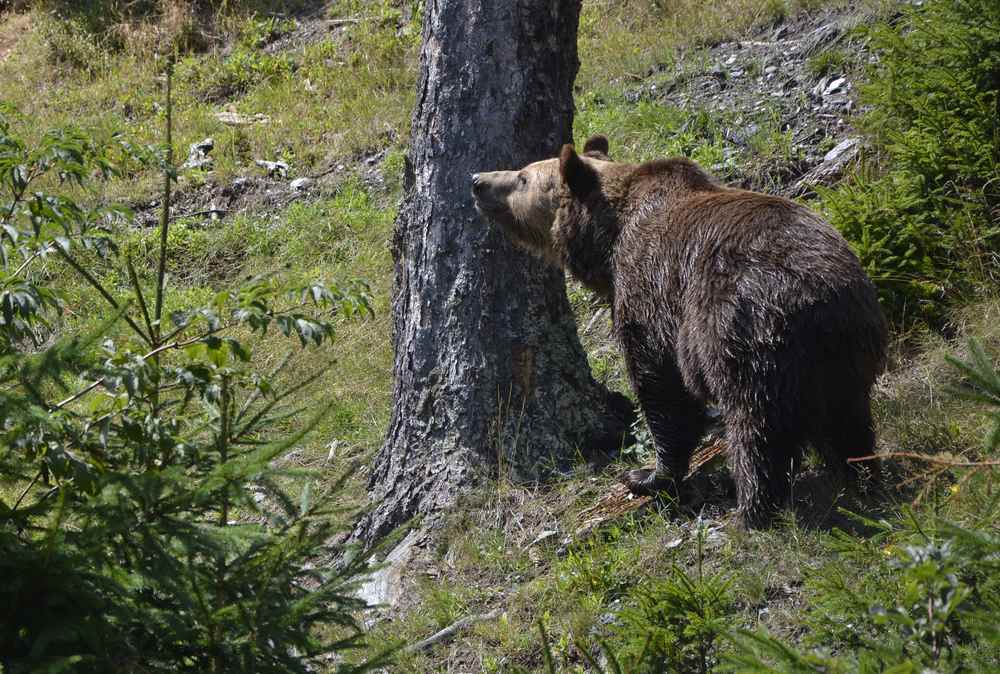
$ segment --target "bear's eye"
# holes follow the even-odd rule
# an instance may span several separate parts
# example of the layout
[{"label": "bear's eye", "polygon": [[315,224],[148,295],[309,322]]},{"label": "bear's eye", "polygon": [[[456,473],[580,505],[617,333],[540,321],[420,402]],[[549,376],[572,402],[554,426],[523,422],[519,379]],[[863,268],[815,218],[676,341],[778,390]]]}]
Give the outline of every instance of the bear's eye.
[{"label": "bear's eye", "polygon": [[527,184],[527,177],[522,174],[518,176],[519,184],[523,186]]}]

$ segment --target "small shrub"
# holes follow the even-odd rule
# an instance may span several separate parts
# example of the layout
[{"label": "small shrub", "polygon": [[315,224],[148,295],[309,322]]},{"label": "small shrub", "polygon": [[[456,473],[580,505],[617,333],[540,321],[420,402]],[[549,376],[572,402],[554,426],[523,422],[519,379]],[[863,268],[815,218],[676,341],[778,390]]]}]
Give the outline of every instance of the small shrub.
[{"label": "small shrub", "polygon": [[832,48],[820,52],[809,58],[806,65],[808,74],[814,79],[818,79],[826,75],[842,73],[849,62],[847,52],[842,49],[836,48]]},{"label": "small shrub", "polygon": [[[613,672],[699,672],[703,674],[714,670],[719,661],[719,645],[734,623],[735,608],[730,579],[724,574],[705,574],[704,569],[704,529],[698,529],[697,567],[693,575],[675,564],[665,579],[649,579],[630,593],[628,606],[615,615],[614,640],[596,639],[596,648],[578,635],[576,639],[566,636],[557,641],[554,650],[546,633],[544,617],[538,621],[546,672],[556,672],[553,650],[565,656],[571,651],[583,657],[593,671],[602,674]],[[603,656],[604,664],[598,661],[598,655]],[[525,671],[515,667],[514,672]]]},{"label": "small shrub", "polygon": [[633,593],[634,605],[620,613],[622,626],[618,632],[625,644],[617,653],[618,657],[635,663],[631,671],[663,671],[712,672],[718,660],[718,646],[722,636],[731,628],[734,618],[734,601],[731,589],[731,579],[721,574],[705,574],[704,569],[704,529],[700,528],[697,537],[698,552],[695,572],[691,574],[675,564],[665,578],[648,580]]},{"label": "small shrub", "polygon": [[256,87],[266,84],[272,84],[285,79],[291,74],[293,67],[292,59],[285,55],[274,55],[239,44],[228,57],[220,58],[203,58],[187,57],[178,64],[178,80],[191,88],[197,97],[213,102],[226,101],[243,96]]},{"label": "small shrub", "polygon": [[251,15],[240,30],[239,43],[249,49],[259,49],[294,30],[295,22],[289,19],[282,20],[275,17],[260,18]]},{"label": "small shrub", "polygon": [[[0,670],[7,672],[310,672],[318,655],[361,647],[361,631],[355,612],[364,608],[354,593],[366,567],[360,555],[340,566],[315,560],[343,558],[344,548],[330,543],[339,517],[327,501],[314,498],[308,485],[294,498],[280,485],[292,474],[274,463],[319,421],[317,416],[288,433],[288,422],[299,410],[288,407],[288,398],[310,379],[284,390],[274,383],[283,367],[255,367],[254,337],[277,331],[307,347],[331,339],[336,318],[371,313],[361,290],[293,282],[274,275],[250,278],[238,288],[186,296],[201,303],[169,309],[173,302],[165,273],[170,245],[198,246],[197,237],[162,220],[155,257],[161,269],[153,281],[137,273],[130,247],[119,247],[118,231],[131,226],[127,210],[78,203],[66,195],[97,177],[121,176],[125,161],[162,164],[165,174],[164,213],[170,209],[169,186],[176,175],[169,158],[114,137],[105,145],[72,128],[49,132],[35,148],[22,141],[0,117],[0,182],[9,199],[0,239],[0,410],[0,576],[11,581],[0,584]],[[86,335],[63,335],[50,344],[35,338],[66,306],[40,261],[56,257],[104,305],[102,323]],[[91,255],[118,269],[124,288],[107,284],[86,261]]]},{"label": "small shrub", "polygon": [[806,584],[815,591],[806,621],[810,628],[804,644],[815,650],[803,651],[763,633],[740,632],[731,636],[738,648],[726,656],[728,672],[923,672],[995,671],[1000,664],[1000,633],[996,630],[994,617],[1000,606],[1000,587],[997,580],[1000,540],[987,531],[973,530],[910,513],[898,523],[866,521],[877,533],[861,540],[840,532],[830,540],[841,556],[812,573]]},{"label": "small shrub", "polygon": [[39,33],[48,48],[48,59],[56,65],[64,65],[94,75],[101,69],[107,59],[105,41],[87,29],[79,19],[62,19],[49,15],[44,15],[39,22]]},{"label": "small shrub", "polygon": [[638,548],[634,546],[627,546],[618,540],[622,534],[614,530],[608,534],[609,540],[605,541],[591,540],[576,548],[572,549],[554,570],[557,588],[560,593],[595,596],[604,601],[609,601],[623,596],[634,581],[633,567],[638,558]]},{"label": "small shrub", "polygon": [[837,190],[823,190],[821,203],[835,225],[846,234],[879,287],[886,309],[895,320],[940,322],[946,305],[1000,280],[1000,55],[1000,5],[993,0],[930,0],[920,8],[909,8],[896,26],[877,26],[870,31],[872,47],[881,55],[870,84],[862,89],[863,102],[873,107],[860,121],[872,138],[884,170],[865,169]]}]

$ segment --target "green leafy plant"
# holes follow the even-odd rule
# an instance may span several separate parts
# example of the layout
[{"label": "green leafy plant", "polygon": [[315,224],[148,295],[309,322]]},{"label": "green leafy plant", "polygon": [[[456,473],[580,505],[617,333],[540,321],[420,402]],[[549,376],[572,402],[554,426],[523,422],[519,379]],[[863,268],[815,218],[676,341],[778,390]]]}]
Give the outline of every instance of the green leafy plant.
[{"label": "green leafy plant", "polygon": [[843,72],[849,63],[849,58],[847,52],[843,49],[834,47],[820,52],[809,58],[806,65],[807,70],[811,77],[817,79],[826,75]]},{"label": "green leafy plant", "polygon": [[612,599],[623,596],[634,580],[631,570],[638,552],[637,548],[613,543],[620,537],[620,532],[613,530],[607,534],[608,541],[589,541],[575,548],[571,549],[555,570],[557,587],[562,592],[569,592],[595,596],[603,600]]},{"label": "green leafy plant", "polygon": [[180,80],[190,87],[201,98],[211,101],[227,100],[244,95],[255,87],[268,83],[275,83],[288,77],[292,71],[292,61],[286,55],[272,55],[240,42],[228,56],[220,58],[202,59],[187,57],[179,64],[178,73]]},{"label": "green leafy plant", "polygon": [[897,524],[865,520],[877,533],[871,538],[860,540],[842,533],[832,539],[849,561],[832,561],[816,572],[810,583],[817,591],[809,620],[812,631],[807,642],[817,648],[806,652],[763,632],[738,631],[728,636],[737,647],[725,655],[727,672],[855,672],[990,671],[1000,665],[1000,635],[993,617],[1000,604],[996,575],[1000,539],[985,532],[941,522],[933,528],[911,511]]},{"label": "green leafy plant", "polygon": [[[321,367],[307,380],[283,389],[276,382],[293,353],[268,371],[254,366],[253,339],[275,329],[306,346],[328,342],[338,321],[371,313],[363,286],[329,287],[319,283],[294,283],[274,275],[250,279],[238,289],[219,292],[207,303],[168,313],[167,245],[172,182],[168,73],[167,151],[135,147],[119,136],[99,143],[77,130],[54,130],[31,148],[0,117],[0,187],[3,191],[0,275],[0,572],[7,580],[0,588],[0,669],[6,672],[207,672],[308,672],[314,656],[358,648],[362,643],[355,588],[365,572],[365,560],[331,543],[339,517],[331,502],[313,499],[306,474],[281,468],[278,461],[324,414],[288,406],[294,392],[325,374]],[[129,223],[128,210],[87,205],[67,197],[97,177],[120,175],[135,164],[159,166],[165,177],[157,263],[152,270],[136,267],[130,253],[117,247],[118,231]],[[64,303],[37,262],[54,257],[104,301],[108,317],[86,336],[61,335],[58,317]],[[88,258],[122,270],[125,287],[109,286],[89,269]],[[307,485],[295,496],[282,487],[291,475]],[[306,414],[293,433],[282,430]]]},{"label": "green leafy plant", "polygon": [[990,408],[987,413],[993,422],[993,428],[986,439],[985,448],[988,453],[1000,448],[1000,373],[993,365],[990,358],[980,343],[974,339],[970,339],[968,344],[970,356],[968,361],[951,356],[945,359],[965,377],[962,387],[953,388],[952,393],[973,402],[982,404]]},{"label": "green leafy plant", "polygon": [[[833,531],[827,543],[837,554],[808,577],[807,585],[812,592],[811,607],[806,617],[810,635],[802,645],[816,647],[808,652],[762,632],[739,631],[728,636],[738,647],[727,655],[727,670],[739,672],[938,672],[992,671],[1000,667],[1000,633],[994,616],[1000,608],[1000,539],[991,528],[997,520],[1000,501],[988,486],[972,505],[973,525],[956,524],[930,511],[904,510],[896,521],[853,517],[871,533],[860,538],[842,531]],[[1000,421],[1000,374],[980,344],[972,340],[969,360],[948,359],[966,379],[954,393],[989,406],[994,425],[986,440],[987,453],[997,449]],[[944,462],[966,474],[947,491],[955,495],[979,473],[996,469],[997,461]],[[983,476],[988,485],[993,476]]]},{"label": "green leafy plant", "polygon": [[[705,527],[698,527],[696,568],[692,574],[675,563],[665,578],[649,581],[630,592],[628,606],[617,613],[613,639],[595,638],[596,647],[579,637],[571,641],[576,651],[588,664],[593,671],[603,674],[630,672],[713,672],[719,661],[719,646],[734,624],[734,599],[731,590],[731,579],[724,574],[705,573]],[[554,658],[544,622],[539,620],[546,671],[555,672]],[[599,654],[604,664],[598,661]]]},{"label": "green leafy plant", "polygon": [[295,26],[295,22],[289,19],[282,20],[275,17],[263,17],[251,16],[246,21],[240,31],[239,41],[241,45],[251,49],[258,49],[292,31]]},{"label": "green leafy plant", "polygon": [[909,8],[897,25],[877,25],[868,32],[873,48],[881,55],[870,84],[862,89],[862,101],[871,107],[860,123],[871,137],[879,158],[839,189],[821,191],[823,208],[854,246],[866,268],[878,284],[886,309],[897,320],[941,321],[944,306],[980,288],[997,283],[997,257],[1000,250],[1000,38],[1000,6],[991,0],[930,0],[919,7]]},{"label": "green leafy plant", "polygon": [[705,528],[699,527],[696,539],[697,549],[696,568],[692,574],[675,563],[666,577],[639,586],[633,595],[634,605],[622,611],[620,615],[622,625],[618,633],[625,643],[618,655],[636,664],[629,671],[663,671],[708,672],[713,670],[718,658],[717,652],[720,639],[732,626],[733,601],[730,578],[722,574],[706,574],[704,569],[705,553]]}]

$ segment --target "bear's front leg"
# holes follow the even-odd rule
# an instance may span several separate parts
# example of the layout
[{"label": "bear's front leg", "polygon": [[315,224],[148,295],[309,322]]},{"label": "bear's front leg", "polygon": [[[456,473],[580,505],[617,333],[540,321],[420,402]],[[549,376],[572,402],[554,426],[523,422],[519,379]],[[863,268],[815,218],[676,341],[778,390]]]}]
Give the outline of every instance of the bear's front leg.
[{"label": "bear's front leg", "polygon": [[639,401],[654,441],[656,457],[656,470],[642,469],[628,470],[621,479],[633,494],[650,495],[665,492],[680,500],[682,496],[681,484],[688,471],[690,458],[705,430],[706,418],[704,405],[689,394],[676,367],[672,364],[661,365],[654,370],[637,363],[629,368]]}]

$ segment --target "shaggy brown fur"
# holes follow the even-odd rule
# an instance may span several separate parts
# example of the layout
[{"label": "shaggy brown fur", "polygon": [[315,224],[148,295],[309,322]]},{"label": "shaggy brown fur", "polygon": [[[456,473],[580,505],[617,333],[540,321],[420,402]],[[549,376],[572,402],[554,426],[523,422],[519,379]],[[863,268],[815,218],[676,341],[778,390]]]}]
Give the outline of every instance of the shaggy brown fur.
[{"label": "shaggy brown fur", "polygon": [[583,157],[565,145],[558,160],[538,162],[518,171],[474,175],[474,194],[479,210],[499,222],[515,242],[562,266],[612,303],[615,329],[632,382],[657,446],[657,470],[630,470],[624,480],[637,494],[678,488],[705,424],[705,404],[716,404],[725,419],[741,518],[748,525],[762,524],[789,498],[790,482],[807,443],[816,447],[830,467],[842,474],[849,458],[872,453],[874,442],[869,400],[871,387],[884,362],[888,332],[873,287],[845,240],[815,213],[789,200],[720,186],[690,160],[676,159],[632,165],[608,161],[606,139],[589,140]]}]

